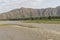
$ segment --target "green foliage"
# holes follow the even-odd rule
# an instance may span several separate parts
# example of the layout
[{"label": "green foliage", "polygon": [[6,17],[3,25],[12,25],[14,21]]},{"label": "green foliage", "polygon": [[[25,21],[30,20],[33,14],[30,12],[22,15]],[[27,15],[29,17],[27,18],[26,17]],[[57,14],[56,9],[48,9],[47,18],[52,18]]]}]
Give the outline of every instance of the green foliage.
[{"label": "green foliage", "polygon": [[56,19],[60,19],[60,16],[51,16],[47,17],[33,17],[25,18],[21,18],[9,19],[0,19],[3,20],[11,20],[9,21],[14,20],[49,20]]},{"label": "green foliage", "polygon": [[51,20],[51,16],[49,16],[48,19]]}]

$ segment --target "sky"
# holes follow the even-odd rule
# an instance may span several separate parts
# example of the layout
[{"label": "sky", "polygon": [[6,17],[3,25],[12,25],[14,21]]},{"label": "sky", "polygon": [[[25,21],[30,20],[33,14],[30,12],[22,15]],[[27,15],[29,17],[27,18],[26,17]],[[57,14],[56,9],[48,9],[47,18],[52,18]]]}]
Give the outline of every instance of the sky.
[{"label": "sky", "polygon": [[60,6],[60,0],[0,0],[0,13],[9,11],[15,9],[23,7],[30,8],[38,8],[39,9],[44,8],[53,7]]}]

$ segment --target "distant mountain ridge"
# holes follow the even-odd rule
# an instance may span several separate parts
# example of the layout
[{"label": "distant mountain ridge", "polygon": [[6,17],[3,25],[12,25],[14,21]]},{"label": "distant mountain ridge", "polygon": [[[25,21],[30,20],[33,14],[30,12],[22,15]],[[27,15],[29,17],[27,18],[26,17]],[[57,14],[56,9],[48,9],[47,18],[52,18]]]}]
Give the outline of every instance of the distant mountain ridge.
[{"label": "distant mountain ridge", "polygon": [[59,6],[55,8],[49,8],[41,9],[37,9],[27,8],[23,8],[23,7],[19,9],[12,10],[8,12],[0,14],[0,19],[13,19],[24,18],[37,17],[42,17],[55,16],[60,16],[60,6]]}]

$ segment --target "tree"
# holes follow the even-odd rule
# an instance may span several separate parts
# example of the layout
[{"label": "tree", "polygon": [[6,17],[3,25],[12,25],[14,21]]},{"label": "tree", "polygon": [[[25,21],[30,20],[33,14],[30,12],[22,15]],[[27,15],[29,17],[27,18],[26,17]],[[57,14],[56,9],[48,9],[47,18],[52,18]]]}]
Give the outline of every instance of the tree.
[{"label": "tree", "polygon": [[30,14],[30,19],[33,20],[32,13],[31,11]]},{"label": "tree", "polygon": [[51,20],[51,16],[49,16],[48,19]]}]

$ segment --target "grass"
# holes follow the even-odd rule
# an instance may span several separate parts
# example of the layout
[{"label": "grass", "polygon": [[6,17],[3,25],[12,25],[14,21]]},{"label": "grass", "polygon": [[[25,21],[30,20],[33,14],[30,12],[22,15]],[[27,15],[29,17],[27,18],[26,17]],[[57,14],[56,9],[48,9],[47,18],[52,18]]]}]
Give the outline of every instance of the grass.
[{"label": "grass", "polygon": [[35,23],[43,23],[54,24],[60,24],[60,19],[53,19],[51,20],[24,20],[24,22],[25,22],[32,23],[30,22]]},{"label": "grass", "polygon": [[0,26],[20,26],[30,28],[37,28],[37,27],[29,25],[17,24],[0,24]]},{"label": "grass", "polygon": [[20,26],[31,28],[37,28],[37,27],[29,25],[17,25]]}]

